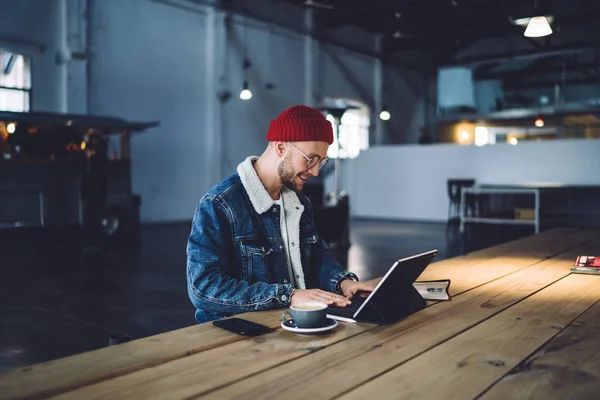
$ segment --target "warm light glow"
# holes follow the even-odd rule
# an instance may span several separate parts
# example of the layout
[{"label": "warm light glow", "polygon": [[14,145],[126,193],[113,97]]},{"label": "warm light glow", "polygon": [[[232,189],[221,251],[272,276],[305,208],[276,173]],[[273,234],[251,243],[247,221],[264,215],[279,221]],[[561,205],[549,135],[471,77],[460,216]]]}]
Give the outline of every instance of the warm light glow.
[{"label": "warm light glow", "polygon": [[532,17],[524,33],[524,37],[540,37],[547,36],[553,33],[553,32],[545,16],[535,16],[537,17]]},{"label": "warm light glow", "polygon": [[541,118],[537,118],[534,123],[536,127],[543,127],[544,125],[544,120]]},{"label": "warm light glow", "polygon": [[13,123],[9,123],[8,125],[7,123],[6,129],[9,134],[13,134],[14,133],[16,129],[16,125]]},{"label": "warm light glow", "polygon": [[469,145],[473,144],[474,131],[476,126],[474,123],[465,121],[466,122],[461,122],[452,126],[451,136],[452,135],[453,142],[463,145]]},{"label": "warm light glow", "polygon": [[387,110],[383,110],[382,112],[381,110],[380,116],[379,114],[380,119],[385,121],[390,120],[391,116],[391,115]]},{"label": "warm light glow", "polygon": [[478,146],[483,146],[489,143],[489,136],[487,127],[483,126],[478,126],[476,127],[475,128],[475,145]]},{"label": "warm light glow", "polygon": [[248,89],[243,89],[240,93],[240,99],[244,100],[248,100],[252,98],[252,92]]},{"label": "warm light glow", "polygon": [[518,139],[514,137],[513,137],[509,139],[509,144],[513,145],[517,145],[518,143]]},{"label": "warm light glow", "polygon": [[81,150],[85,150],[86,146],[86,142],[84,140],[81,144]]}]

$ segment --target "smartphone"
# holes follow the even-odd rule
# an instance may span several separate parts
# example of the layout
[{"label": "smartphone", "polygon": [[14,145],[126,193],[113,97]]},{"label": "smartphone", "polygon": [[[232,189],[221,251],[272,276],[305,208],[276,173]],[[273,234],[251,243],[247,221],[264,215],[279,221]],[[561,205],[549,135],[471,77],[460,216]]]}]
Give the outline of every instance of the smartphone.
[{"label": "smartphone", "polygon": [[213,321],[213,325],[226,330],[242,335],[250,336],[254,336],[262,334],[267,333],[273,330],[273,329],[267,326],[263,325],[247,320],[240,318],[228,318],[230,319],[225,319]]}]

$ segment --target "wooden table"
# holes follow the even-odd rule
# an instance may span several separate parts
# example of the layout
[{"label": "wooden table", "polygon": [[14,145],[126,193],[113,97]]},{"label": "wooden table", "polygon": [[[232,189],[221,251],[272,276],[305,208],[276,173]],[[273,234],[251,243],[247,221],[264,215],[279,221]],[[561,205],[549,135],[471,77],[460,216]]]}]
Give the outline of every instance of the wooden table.
[{"label": "wooden table", "polygon": [[[434,263],[421,276],[421,280],[451,278],[452,301],[433,303],[428,307],[393,325],[341,324],[331,333],[319,336],[297,335],[281,329],[256,338],[246,338],[206,324],[194,326],[78,355],[0,374],[0,398],[120,399],[173,398],[245,398],[250,399],[283,398],[315,399],[339,397],[344,399],[387,398],[480,398],[487,399],[530,398],[600,398],[600,276],[569,274],[569,268],[578,254],[600,254],[600,232],[592,230],[557,229],[463,256]],[[279,326],[282,310],[246,314],[242,317],[275,327]]]}]

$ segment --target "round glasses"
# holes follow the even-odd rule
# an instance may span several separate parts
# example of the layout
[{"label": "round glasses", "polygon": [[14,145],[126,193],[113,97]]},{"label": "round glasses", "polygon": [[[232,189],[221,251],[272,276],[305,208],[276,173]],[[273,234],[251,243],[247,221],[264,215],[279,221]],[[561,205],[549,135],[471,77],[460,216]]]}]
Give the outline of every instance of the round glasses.
[{"label": "round glasses", "polygon": [[306,155],[292,143],[288,142],[293,147],[307,160],[307,167],[309,170],[318,165],[318,169],[320,170],[328,163],[329,159],[325,157],[321,159],[321,157],[317,155],[310,157]]}]

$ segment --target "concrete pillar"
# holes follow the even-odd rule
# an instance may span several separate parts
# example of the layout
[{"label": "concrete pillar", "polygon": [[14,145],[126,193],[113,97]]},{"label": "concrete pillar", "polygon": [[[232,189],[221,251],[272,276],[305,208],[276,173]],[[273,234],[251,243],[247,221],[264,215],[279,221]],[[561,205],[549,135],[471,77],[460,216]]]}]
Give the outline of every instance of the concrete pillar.
[{"label": "concrete pillar", "polygon": [[221,115],[223,111],[222,106],[219,102],[218,96],[219,86],[218,88],[219,75],[224,69],[226,65],[222,65],[224,58],[222,52],[227,51],[225,36],[224,21],[224,13],[218,11],[213,7],[206,7],[206,36],[205,40],[206,52],[206,74],[205,79],[207,83],[205,117],[206,115],[204,130],[206,134],[205,148],[206,152],[205,163],[206,182],[214,183],[222,178],[222,155],[223,149]]},{"label": "concrete pillar", "polygon": [[57,112],[66,113],[68,109],[67,94],[67,67],[70,60],[71,56],[67,40],[67,0],[56,0],[53,11],[56,24],[54,43],[56,48],[55,59],[57,69],[56,80],[55,107]]},{"label": "concrete pillar", "polygon": [[314,31],[314,9],[306,9],[304,12],[304,17],[305,29],[307,33],[305,37],[304,50],[304,70],[305,74],[304,97],[304,101],[305,105],[311,106],[315,103],[314,94],[314,66],[315,42],[313,37]]},{"label": "concrete pillar", "polygon": [[374,108],[372,111],[372,121],[375,126],[375,136],[374,145],[383,145],[385,142],[385,133],[383,124],[384,122],[378,117],[383,107],[383,63],[381,59],[382,53],[382,45],[383,35],[377,35],[375,39],[375,50],[378,57],[375,60],[373,74],[373,90]]}]

